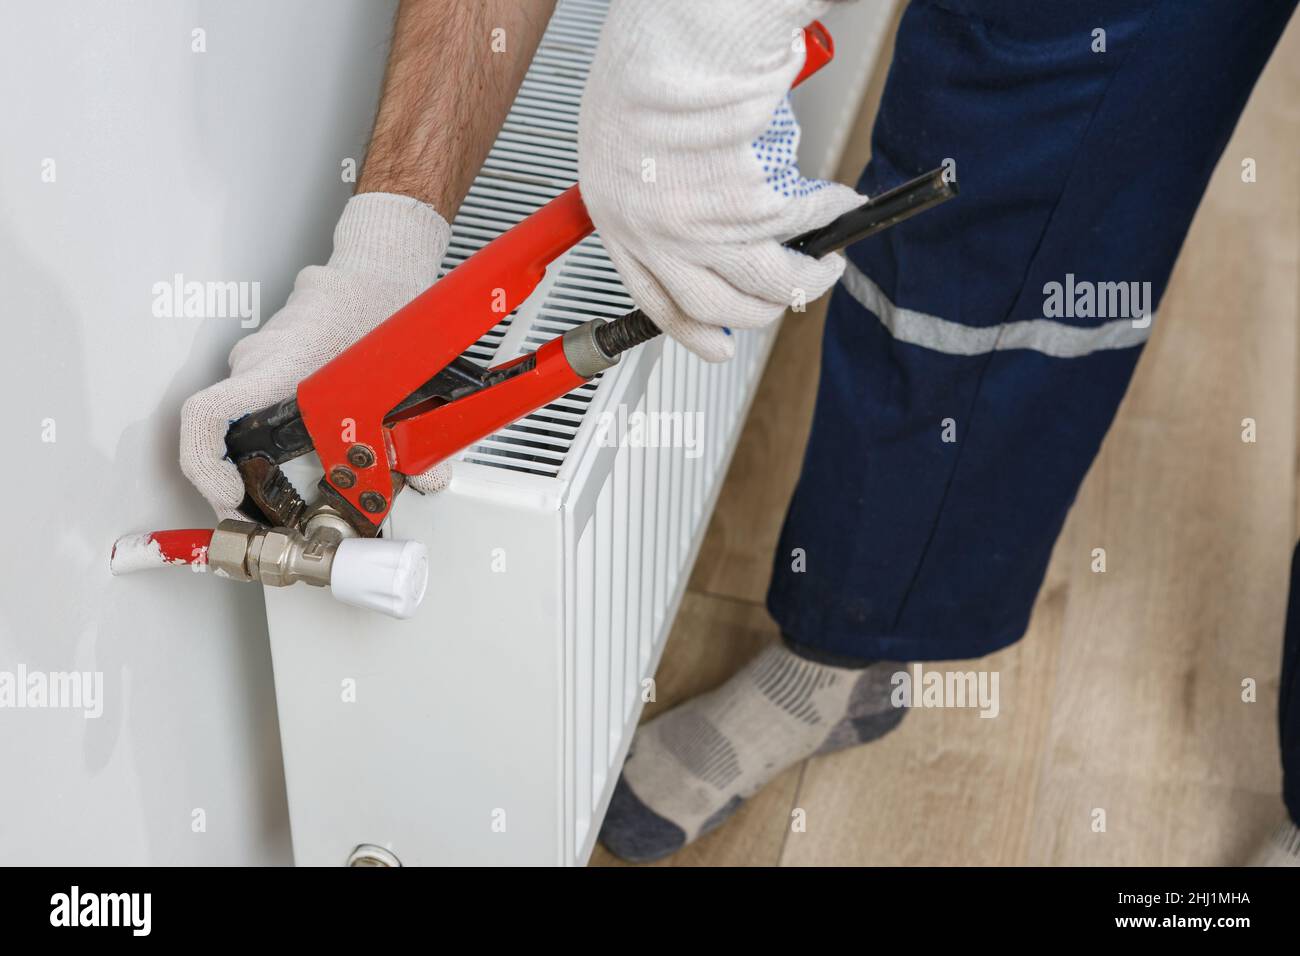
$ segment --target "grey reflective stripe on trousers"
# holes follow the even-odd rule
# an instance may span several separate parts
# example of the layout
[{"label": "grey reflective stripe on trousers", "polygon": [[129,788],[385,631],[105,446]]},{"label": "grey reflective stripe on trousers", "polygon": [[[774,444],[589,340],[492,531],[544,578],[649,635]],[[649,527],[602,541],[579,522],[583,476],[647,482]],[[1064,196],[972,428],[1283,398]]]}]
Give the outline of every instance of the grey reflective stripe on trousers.
[{"label": "grey reflective stripe on trousers", "polygon": [[991,327],[974,327],[896,306],[871,279],[849,262],[841,281],[853,298],[878,317],[893,337],[899,341],[954,355],[977,355],[1002,350],[1025,349],[1060,358],[1077,358],[1099,351],[1134,347],[1146,341],[1152,329],[1152,316],[1137,326],[1132,318],[1111,320],[1094,327],[1071,326],[1051,319],[1018,320]]}]

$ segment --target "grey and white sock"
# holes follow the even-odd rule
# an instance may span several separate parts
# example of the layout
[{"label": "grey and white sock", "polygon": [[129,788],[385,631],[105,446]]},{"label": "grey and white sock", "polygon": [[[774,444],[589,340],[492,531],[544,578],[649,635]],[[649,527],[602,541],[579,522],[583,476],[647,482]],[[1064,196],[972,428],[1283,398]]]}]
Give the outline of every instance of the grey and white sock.
[{"label": "grey and white sock", "polygon": [[1284,820],[1274,831],[1266,842],[1255,853],[1247,865],[1262,867],[1300,867],[1300,827],[1289,820]]},{"label": "grey and white sock", "polygon": [[661,858],[714,829],[777,775],[799,760],[874,740],[898,725],[907,710],[891,706],[891,677],[902,665],[881,661],[860,669],[827,666],[804,658],[779,645],[766,649],[719,688],[690,700],[638,728],[599,836],[606,848],[627,861],[642,862]]}]

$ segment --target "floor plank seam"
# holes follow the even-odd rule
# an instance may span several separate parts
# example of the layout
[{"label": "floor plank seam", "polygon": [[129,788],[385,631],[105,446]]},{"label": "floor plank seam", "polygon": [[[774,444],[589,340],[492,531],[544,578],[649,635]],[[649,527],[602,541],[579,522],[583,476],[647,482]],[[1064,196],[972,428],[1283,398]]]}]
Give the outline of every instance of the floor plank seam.
[{"label": "floor plank seam", "polygon": [[786,821],[786,826],[775,864],[777,866],[784,865],[786,850],[791,833],[793,832],[789,822],[795,810],[799,808],[800,796],[803,787],[809,759],[805,759],[801,763],[799,773]]}]

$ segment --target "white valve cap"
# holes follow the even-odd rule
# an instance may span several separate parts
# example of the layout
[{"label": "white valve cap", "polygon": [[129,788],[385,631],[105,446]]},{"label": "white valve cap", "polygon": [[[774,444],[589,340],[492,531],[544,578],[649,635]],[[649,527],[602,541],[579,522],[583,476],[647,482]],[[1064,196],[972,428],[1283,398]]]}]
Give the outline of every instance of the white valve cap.
[{"label": "white valve cap", "polygon": [[425,594],[428,577],[428,552],[426,546],[416,541],[352,538],[339,543],[332,565],[330,587],[335,598],[350,605],[378,611],[399,619],[408,619],[414,614]]}]

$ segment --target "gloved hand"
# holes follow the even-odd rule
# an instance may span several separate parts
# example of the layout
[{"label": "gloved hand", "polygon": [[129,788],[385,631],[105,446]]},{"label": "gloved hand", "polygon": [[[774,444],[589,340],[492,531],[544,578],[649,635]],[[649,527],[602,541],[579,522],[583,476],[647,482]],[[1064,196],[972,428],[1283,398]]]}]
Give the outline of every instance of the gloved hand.
[{"label": "gloved hand", "polygon": [[[334,251],[326,265],[305,267],[298,275],[287,303],[259,331],[240,340],[229,355],[232,376],[190,397],[182,409],[180,461],[183,472],[222,517],[234,517],[245,492],[236,466],[225,458],[225,435],[232,420],[295,394],[297,384],[434,283],[451,234],[447,222],[430,206],[410,197],[387,193],[366,193],[350,198],[334,231]],[[445,462],[408,482],[425,493],[443,489],[450,479],[450,464]]]},{"label": "gloved hand", "polygon": [[795,163],[800,130],[785,97],[805,58],[798,31],[831,4],[822,0],[613,0],[581,106],[579,129],[579,178],[586,207],[628,291],[644,312],[663,330],[708,361],[722,361],[734,355],[734,342],[725,328],[751,328],[774,322],[800,295],[808,302],[823,294],[843,273],[844,258],[837,254],[817,260],[783,248],[781,241],[822,225],[866,200],[846,186],[801,178]]}]

